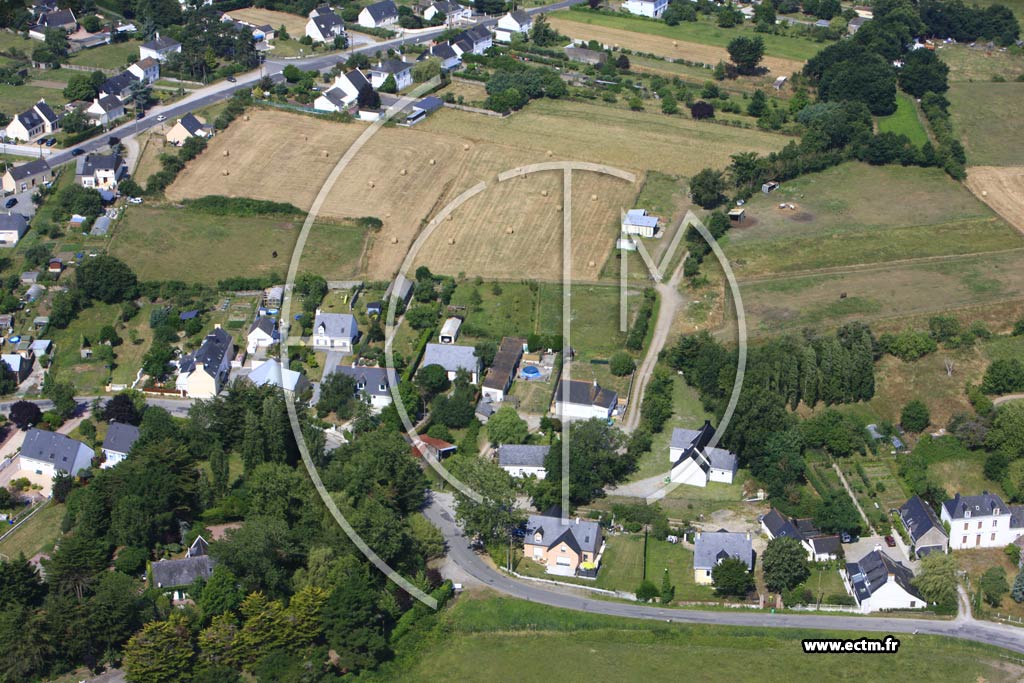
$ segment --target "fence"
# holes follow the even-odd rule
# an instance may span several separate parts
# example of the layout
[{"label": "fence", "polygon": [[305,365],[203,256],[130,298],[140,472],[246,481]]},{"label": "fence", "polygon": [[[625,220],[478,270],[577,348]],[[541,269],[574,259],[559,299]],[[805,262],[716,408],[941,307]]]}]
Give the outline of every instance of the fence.
[{"label": "fence", "polygon": [[452,103],[445,102],[443,106],[467,112],[481,114],[494,117],[505,118],[511,115],[511,113],[504,113],[496,112],[491,110]]},{"label": "fence", "polygon": [[823,604],[821,605],[797,605],[786,607],[789,609],[795,611],[826,612],[860,613],[860,609],[856,606],[834,605]]},{"label": "fence", "polygon": [[519,579],[528,581],[579,589],[593,592],[605,595],[631,600],[636,600],[635,594],[622,591],[615,591],[578,584],[571,583],[522,575],[516,572],[503,567],[498,567],[504,572]]},{"label": "fence", "polygon": [[74,71],[89,72],[98,71],[108,75],[115,75],[121,72],[114,69],[106,69],[98,67],[87,66],[72,64],[60,64],[61,69],[66,69]]},{"label": "fence", "polygon": [[46,500],[24,516],[6,532],[2,535],[0,535],[0,542],[4,541],[9,536],[19,529],[24,524],[36,514],[50,503],[50,499],[46,499]]}]

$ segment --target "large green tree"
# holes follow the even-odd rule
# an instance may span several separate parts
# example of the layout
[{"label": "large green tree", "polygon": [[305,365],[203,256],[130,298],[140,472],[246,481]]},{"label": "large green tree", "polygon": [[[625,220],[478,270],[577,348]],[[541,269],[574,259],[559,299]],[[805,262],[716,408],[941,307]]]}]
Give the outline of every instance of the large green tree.
[{"label": "large green tree", "polygon": [[138,292],[138,281],[136,275],[128,265],[113,256],[102,255],[92,258],[86,259],[76,268],[76,284],[88,298],[110,304],[134,299]]},{"label": "large green tree", "polygon": [[145,625],[142,630],[130,639],[125,648],[123,662],[127,680],[131,683],[179,683],[187,679],[193,661],[193,652],[188,625],[184,615],[172,614],[167,621],[154,621]]},{"label": "large green tree", "polygon": [[952,555],[943,553],[931,553],[922,558],[918,572],[913,582],[915,586],[924,598],[930,602],[942,605],[955,605],[957,597],[957,567],[956,562]]},{"label": "large green tree", "polygon": [[810,573],[806,552],[799,541],[794,538],[786,536],[780,536],[769,541],[762,557],[762,563],[767,589],[777,592],[782,592],[793,588],[806,580]]},{"label": "large green tree", "polygon": [[749,37],[745,36],[737,36],[728,43],[727,48],[731,59],[740,73],[748,74],[754,73],[763,57],[765,48],[764,41],[760,36]]},{"label": "large green tree", "polygon": [[521,418],[512,406],[503,406],[493,415],[489,419],[487,423],[487,434],[492,445],[509,444],[523,444],[527,440],[529,432],[527,422]]},{"label": "large green tree", "polygon": [[754,580],[752,575],[748,572],[746,563],[736,558],[726,558],[712,569],[712,577],[716,593],[721,596],[744,597],[754,589]]}]

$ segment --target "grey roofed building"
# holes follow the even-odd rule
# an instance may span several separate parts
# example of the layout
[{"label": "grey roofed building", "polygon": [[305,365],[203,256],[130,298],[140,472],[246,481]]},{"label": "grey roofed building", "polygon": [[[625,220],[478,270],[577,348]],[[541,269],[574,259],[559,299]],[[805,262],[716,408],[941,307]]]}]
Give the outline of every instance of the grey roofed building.
[{"label": "grey roofed building", "polygon": [[361,391],[373,396],[380,396],[385,397],[391,395],[390,387],[398,385],[398,378],[396,372],[392,369],[376,367],[349,366],[338,366],[335,371],[354,378],[357,384],[357,391]]},{"label": "grey roofed building", "polygon": [[480,418],[482,418],[485,423],[496,411],[494,404],[487,397],[483,397],[478,402],[475,409],[475,415]]},{"label": "grey roofed building", "polygon": [[[596,405],[610,409],[615,406],[618,400],[616,392],[601,387],[595,382],[590,382],[583,380],[561,380],[556,390],[555,397],[555,402],[566,402],[579,405]],[[564,391],[568,384],[568,392]]]},{"label": "grey roofed building", "polygon": [[914,545],[931,529],[937,529],[945,536],[944,526],[933,509],[916,494],[899,508],[900,516]]},{"label": "grey roofed building", "polygon": [[72,26],[77,23],[74,15],[72,11],[68,9],[59,9],[54,11],[48,12],[40,16],[38,24],[43,27],[53,27]]},{"label": "grey roofed building", "polygon": [[360,69],[352,69],[344,74],[344,76],[355,89],[360,92],[367,88],[372,87],[370,83]]},{"label": "grey roofed building", "polygon": [[377,65],[370,68],[371,73],[376,71],[377,72],[391,74],[398,74],[411,68],[414,64],[395,58],[393,59],[383,60]]},{"label": "grey roofed building", "polygon": [[194,136],[203,131],[205,127],[203,123],[196,117],[192,113],[188,113],[179,120],[179,122],[190,134]]},{"label": "grey roofed building", "polygon": [[531,23],[531,18],[529,13],[522,9],[510,11],[509,14],[518,24],[523,25]]},{"label": "grey roofed building", "polygon": [[[713,436],[715,430],[707,420],[700,430],[694,430],[678,428],[673,429],[669,448],[683,449],[683,453],[673,466],[686,459],[694,457],[698,450],[707,456],[710,468],[732,471],[736,469],[738,462],[737,456],[731,452],[725,449],[706,447]],[[698,461],[704,467],[703,459]]]},{"label": "grey roofed building", "polygon": [[133,425],[116,422],[110,424],[102,445],[102,450],[122,454],[127,454],[139,437],[139,428]]},{"label": "grey roofed building", "polygon": [[248,330],[248,334],[250,334],[258,329],[267,335],[273,337],[276,331],[276,325],[274,319],[268,316],[259,316],[253,323]]},{"label": "grey roofed building", "polygon": [[961,519],[967,517],[965,513],[969,511],[972,516],[984,516],[996,514],[996,509],[1001,513],[1008,513],[1009,509],[999,496],[986,491],[979,495],[971,496],[962,496],[958,493],[953,499],[945,501],[943,505],[949,515],[953,519]]},{"label": "grey roofed building", "polygon": [[180,45],[179,42],[166,36],[158,36],[153,39],[142,44],[140,47],[156,51],[161,51],[173,48]]},{"label": "grey roofed building", "polygon": [[19,239],[24,236],[28,228],[28,223],[26,219],[22,214],[16,213],[0,214],[0,231],[16,231]]},{"label": "grey roofed building", "polygon": [[50,167],[46,160],[41,158],[16,166],[12,166],[7,169],[15,181],[50,171]]},{"label": "grey roofed building", "polygon": [[20,277],[20,281],[24,284],[34,284],[38,281],[39,275],[39,271],[27,271],[22,273]]},{"label": "grey roofed building", "polygon": [[867,599],[891,579],[907,592],[917,597],[922,597],[912,583],[914,577],[911,570],[879,550],[875,550],[862,557],[859,561],[846,564],[846,570],[858,604]]},{"label": "grey roofed building", "polygon": [[468,29],[461,34],[470,38],[474,43],[478,42],[482,42],[491,38],[491,34],[487,27],[478,24]]},{"label": "grey roofed building", "polygon": [[544,461],[550,450],[550,446],[540,445],[521,445],[503,444],[498,447],[498,465],[503,466],[536,467],[544,467]]},{"label": "grey roofed building", "polygon": [[[576,552],[588,552],[596,556],[599,550],[602,537],[599,524],[591,520],[569,519],[568,524],[564,524],[560,515],[529,515],[526,527],[526,538],[529,542],[550,548],[564,541]],[[539,531],[541,535],[541,540],[539,544],[532,540]]]},{"label": "grey roofed building", "polygon": [[380,0],[382,1],[366,6],[365,8],[373,19],[375,23],[380,23],[385,20],[398,17],[398,9],[393,0]]},{"label": "grey roofed building", "polygon": [[464,33],[457,36],[450,41],[450,44],[454,46],[458,46],[462,53],[471,53],[473,50],[473,42],[471,38]]},{"label": "grey roofed building", "polygon": [[44,287],[39,284],[32,284],[26,292],[25,297],[29,302],[33,302],[37,300],[45,291]]},{"label": "grey roofed building", "polygon": [[439,365],[447,371],[453,373],[463,369],[471,373],[476,373],[479,367],[479,363],[474,347],[462,345],[429,343],[426,347],[420,367],[421,368],[431,365]]},{"label": "grey roofed building", "polygon": [[523,349],[527,342],[524,338],[512,337],[504,337],[501,341],[483,385],[485,388],[506,391],[509,387],[523,355]]},{"label": "grey roofed building", "polygon": [[204,371],[214,377],[225,355],[229,350],[232,344],[232,337],[221,328],[216,328],[208,334],[203,343],[195,352],[182,358],[179,364],[180,372],[191,372],[195,370],[198,364],[202,364]]},{"label": "grey roofed building", "polygon": [[458,58],[458,55],[449,43],[439,43],[427,49],[419,56],[418,61],[422,61],[431,57],[437,57],[443,60],[454,59]]},{"label": "grey roofed building", "polygon": [[97,105],[107,113],[123,107],[122,101],[118,98],[109,94],[97,99]]},{"label": "grey roofed building", "polygon": [[309,388],[309,380],[301,373],[282,366],[278,360],[273,358],[264,362],[247,375],[248,380],[258,386],[270,385],[280,388],[289,393],[301,393]]},{"label": "grey roofed building", "polygon": [[344,92],[339,88],[332,88],[320,94],[335,106],[339,108],[343,108],[347,106],[347,104]]},{"label": "grey roofed building", "polygon": [[884,439],[884,435],[879,431],[877,424],[872,423],[867,425],[866,428],[868,432],[870,437],[874,440],[880,440]]},{"label": "grey roofed building", "polygon": [[42,117],[35,111],[34,107],[31,107],[23,112],[17,114],[17,118],[21,121],[26,130],[30,131],[42,125],[43,121]]},{"label": "grey roofed building", "polygon": [[96,171],[116,171],[123,166],[125,162],[120,155],[115,153],[107,154],[100,154],[93,153],[78,157],[76,164],[76,176],[93,176]]},{"label": "grey roofed building", "polygon": [[344,26],[342,19],[332,10],[318,10],[318,15],[311,18],[321,35],[325,37],[335,35],[335,28],[343,30]]},{"label": "grey roofed building", "polygon": [[131,89],[139,80],[136,76],[129,71],[124,71],[106,80],[100,87],[99,92],[112,96],[118,97],[123,93]]},{"label": "grey roofed building", "polygon": [[808,539],[808,543],[812,546],[812,550],[815,555],[830,555],[839,556],[842,551],[841,543],[838,536],[818,536]]},{"label": "grey roofed building", "polygon": [[355,336],[358,328],[356,320],[354,316],[350,314],[326,313],[318,311],[314,321],[314,331],[317,331],[323,325],[323,330],[322,334],[327,337],[336,338],[351,338]]},{"label": "grey roofed building", "polygon": [[777,510],[773,508],[760,519],[762,523],[768,531],[772,538],[783,537],[791,537],[802,541],[802,536],[797,528],[788,517],[784,516]]},{"label": "grey roofed building", "polygon": [[752,570],[754,565],[754,556],[751,539],[747,533],[721,532],[700,533],[695,541],[693,565],[695,570],[707,570],[712,569],[724,559],[733,558],[741,560],[746,564],[748,571]]},{"label": "grey roofed building", "polygon": [[77,475],[81,470],[89,467],[95,451],[85,444],[62,434],[32,428],[26,434],[19,454],[22,460],[32,460],[50,465],[57,471]]},{"label": "grey roofed building", "polygon": [[176,560],[163,560],[151,563],[151,580],[154,587],[165,589],[184,588],[190,586],[199,578],[208,579],[212,574],[216,561],[209,555],[203,554]]},{"label": "grey roofed building", "polygon": [[90,235],[98,236],[105,235],[109,230],[111,223],[109,216],[104,215],[96,218],[90,231]]},{"label": "grey roofed building", "polygon": [[[607,56],[606,52],[573,46],[569,46],[563,49],[567,57],[572,61],[578,62],[591,65],[600,65],[607,61]],[[655,224],[658,219],[655,218]]]}]

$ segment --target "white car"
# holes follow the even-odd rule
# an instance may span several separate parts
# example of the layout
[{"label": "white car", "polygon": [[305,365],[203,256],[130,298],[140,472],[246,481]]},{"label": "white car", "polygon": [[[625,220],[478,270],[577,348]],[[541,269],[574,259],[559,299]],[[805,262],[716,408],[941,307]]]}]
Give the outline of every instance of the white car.
[{"label": "white car", "polygon": [[166,116],[162,114],[158,115],[157,115],[156,119],[158,122],[162,122],[166,120]]},{"label": "white car", "polygon": [[130,197],[132,198],[128,198],[128,202],[131,204],[135,205],[139,205],[143,203],[143,199],[138,197]]}]

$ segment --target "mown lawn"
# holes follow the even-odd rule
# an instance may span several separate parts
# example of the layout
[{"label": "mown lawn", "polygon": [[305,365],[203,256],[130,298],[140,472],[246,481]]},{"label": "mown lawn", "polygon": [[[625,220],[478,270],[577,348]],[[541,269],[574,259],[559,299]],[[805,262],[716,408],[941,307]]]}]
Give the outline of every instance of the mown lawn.
[{"label": "mown lawn", "polygon": [[[44,509],[38,511],[32,518],[3,541],[0,545],[0,553],[12,559],[17,558],[21,553],[28,559],[40,552],[51,550],[54,543],[60,535],[61,524],[65,511],[65,505],[49,502]],[[5,532],[5,527],[0,527]]]},{"label": "mown lawn", "polygon": [[670,466],[668,455],[672,432],[674,428],[698,429],[706,419],[713,419],[712,415],[704,410],[697,390],[690,386],[680,377],[676,377],[673,387],[673,408],[671,416],[660,433],[654,434],[651,450],[640,458],[637,471],[630,476],[630,480],[642,479],[663,473],[668,473]]},{"label": "mown lawn", "polygon": [[131,40],[121,43],[113,43],[90,49],[83,50],[70,57],[69,63],[82,66],[88,66],[106,69],[121,69],[138,60],[140,41]]},{"label": "mown lawn", "polygon": [[574,671],[580,681],[589,679],[675,683],[682,680],[700,683],[756,680],[763,683],[777,683],[806,680],[822,683],[845,681],[942,681],[952,683],[1006,683],[1020,679],[1020,666],[998,658],[1001,651],[985,645],[925,635],[901,635],[898,655],[830,657],[804,655],[800,640],[807,638],[852,638],[860,634],[802,630],[674,624],[569,611],[487,594],[481,597],[464,596],[442,615],[435,635],[420,648],[369,676],[368,680],[406,683],[448,681],[489,683],[513,679],[521,683],[550,682],[553,671]]},{"label": "mown lawn", "polygon": [[902,92],[897,94],[897,111],[890,115],[878,118],[878,125],[880,132],[890,132],[903,135],[910,139],[911,143],[917,146],[925,144],[928,140],[927,134],[917,113],[913,99],[908,95]]}]

